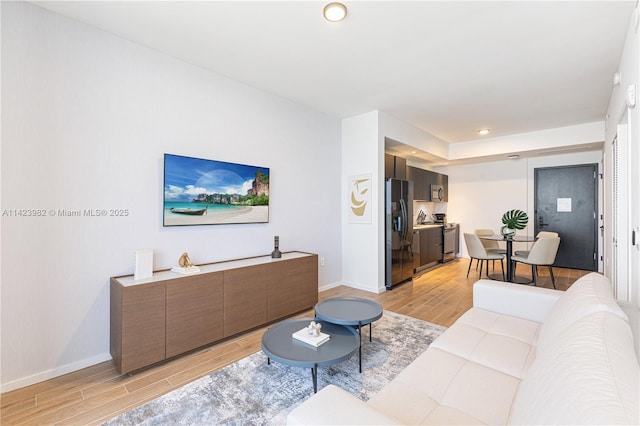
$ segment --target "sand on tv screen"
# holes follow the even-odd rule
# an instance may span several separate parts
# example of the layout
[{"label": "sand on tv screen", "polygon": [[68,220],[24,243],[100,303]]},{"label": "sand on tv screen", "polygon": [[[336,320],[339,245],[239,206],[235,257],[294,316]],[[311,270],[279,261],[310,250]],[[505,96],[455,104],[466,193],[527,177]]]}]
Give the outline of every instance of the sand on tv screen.
[{"label": "sand on tv screen", "polygon": [[251,223],[264,223],[269,221],[269,168],[169,154],[164,154],[164,191],[163,226],[207,225]]}]

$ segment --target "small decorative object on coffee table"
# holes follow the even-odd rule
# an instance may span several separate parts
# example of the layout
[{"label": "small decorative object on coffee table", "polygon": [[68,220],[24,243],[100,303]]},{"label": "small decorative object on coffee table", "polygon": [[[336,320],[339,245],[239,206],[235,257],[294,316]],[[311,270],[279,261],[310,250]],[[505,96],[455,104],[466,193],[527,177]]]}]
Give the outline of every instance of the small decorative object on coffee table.
[{"label": "small decorative object on coffee table", "polygon": [[[383,311],[382,306],[371,300],[360,298],[337,297],[323,300],[317,303],[314,309],[316,318],[330,323],[348,326],[357,326],[359,335],[361,336],[362,325],[369,324],[369,340],[372,341],[372,332],[371,323],[382,317]],[[359,371],[362,372],[362,349],[360,343],[359,350]]]},{"label": "small decorative object on coffee table", "polygon": [[274,258],[281,258],[282,254],[280,250],[279,249],[279,236],[275,236],[274,239],[274,249],[272,252],[271,257]]},{"label": "small decorative object on coffee table", "polygon": [[294,333],[293,333],[292,337],[301,341],[309,344],[315,347],[317,347],[329,340],[330,336],[327,334],[321,332],[322,324],[318,322],[312,321],[306,328],[304,328]]},{"label": "small decorative object on coffee table", "polygon": [[316,323],[315,321],[311,321],[311,322],[307,328],[308,332],[308,334],[317,337],[320,335],[322,326],[321,323]]}]

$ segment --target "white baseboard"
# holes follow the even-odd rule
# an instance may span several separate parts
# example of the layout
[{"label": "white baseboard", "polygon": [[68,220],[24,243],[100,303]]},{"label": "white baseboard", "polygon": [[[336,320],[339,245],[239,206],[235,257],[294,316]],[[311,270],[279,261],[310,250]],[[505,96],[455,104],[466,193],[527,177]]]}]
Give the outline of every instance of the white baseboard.
[{"label": "white baseboard", "polygon": [[46,371],[5,383],[0,384],[0,393],[4,393],[28,386],[79,370],[113,359],[109,353],[104,353],[99,355],[79,361],[54,368]]},{"label": "white baseboard", "polygon": [[383,284],[382,287],[377,289],[377,292],[372,290],[371,288],[366,287],[355,284],[344,282],[338,282],[330,284],[320,287],[319,290],[320,292],[336,287],[342,285],[356,289],[361,290],[372,293],[380,293],[386,291],[386,288]]},{"label": "white baseboard", "polygon": [[320,287],[319,287],[318,291],[321,292],[331,289],[344,284],[340,282],[334,282],[336,283],[332,283],[324,285]]}]

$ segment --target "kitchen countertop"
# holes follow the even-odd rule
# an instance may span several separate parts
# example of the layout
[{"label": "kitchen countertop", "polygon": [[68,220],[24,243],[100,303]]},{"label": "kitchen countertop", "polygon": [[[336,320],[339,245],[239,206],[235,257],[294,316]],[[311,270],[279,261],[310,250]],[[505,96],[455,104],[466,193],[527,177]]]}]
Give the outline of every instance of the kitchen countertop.
[{"label": "kitchen countertop", "polygon": [[432,223],[430,224],[424,224],[420,225],[414,224],[413,227],[414,230],[428,229],[431,228],[443,227],[443,224],[440,224]]}]

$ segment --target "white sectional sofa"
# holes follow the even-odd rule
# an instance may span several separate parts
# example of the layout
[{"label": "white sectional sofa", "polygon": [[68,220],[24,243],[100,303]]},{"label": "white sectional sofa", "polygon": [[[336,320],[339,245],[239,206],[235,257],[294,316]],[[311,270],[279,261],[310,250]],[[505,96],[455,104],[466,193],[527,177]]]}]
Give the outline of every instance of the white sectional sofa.
[{"label": "white sectional sofa", "polygon": [[304,425],[333,424],[555,424],[640,424],[639,411],[640,369],[628,317],[614,300],[610,282],[600,274],[592,273],[577,280],[566,292],[485,280],[475,283],[473,291],[473,307],[442,335],[421,355],[378,393],[365,402],[337,387],[328,385],[290,412],[287,424]]}]

